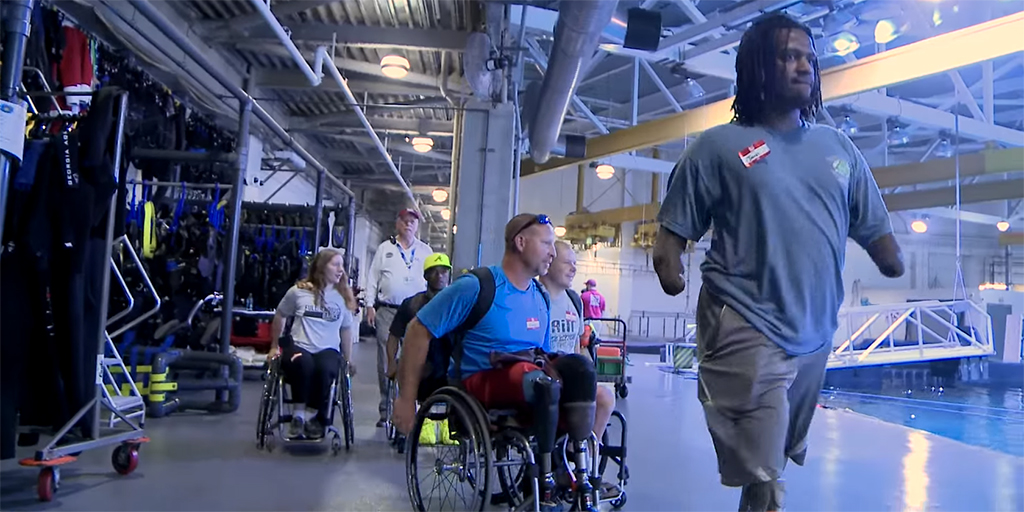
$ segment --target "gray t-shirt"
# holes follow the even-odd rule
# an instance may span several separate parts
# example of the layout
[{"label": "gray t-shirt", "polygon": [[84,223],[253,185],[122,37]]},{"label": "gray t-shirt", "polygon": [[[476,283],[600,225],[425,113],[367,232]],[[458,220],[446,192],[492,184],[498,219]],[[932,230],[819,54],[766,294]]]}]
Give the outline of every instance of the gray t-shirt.
[{"label": "gray t-shirt", "polygon": [[[837,316],[844,294],[842,275],[848,236],[862,247],[893,231],[886,208],[866,161],[848,137],[829,126],[813,125],[782,133],[764,128],[728,124],[709,129],[689,146],[671,174],[667,195],[657,217],[662,226],[687,240],[699,240],[714,223],[712,241],[701,269],[704,286],[740,314],[749,323],[791,355],[809,354],[832,342],[837,325]],[[763,141],[770,153],[747,167],[740,156],[748,149]]]},{"label": "gray t-shirt", "polygon": [[577,309],[566,291],[551,297],[550,330],[550,347],[552,352],[571,354],[576,353],[583,331],[583,322]]},{"label": "gray t-shirt", "polygon": [[316,306],[314,292],[293,286],[287,292],[277,307],[276,312],[286,318],[294,315],[295,319],[291,332],[296,346],[312,353],[330,349],[339,351],[341,340],[340,333],[342,329],[352,328],[355,324],[352,312],[347,308],[343,297],[337,290],[330,288],[324,293],[324,304]]}]

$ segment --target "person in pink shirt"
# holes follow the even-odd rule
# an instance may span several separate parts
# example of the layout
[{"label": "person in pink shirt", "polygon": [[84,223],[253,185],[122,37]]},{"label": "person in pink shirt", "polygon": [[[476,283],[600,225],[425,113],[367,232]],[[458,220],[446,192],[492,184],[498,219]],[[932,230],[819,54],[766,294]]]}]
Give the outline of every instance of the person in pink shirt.
[{"label": "person in pink shirt", "polygon": [[594,279],[590,279],[585,282],[586,288],[581,295],[583,306],[585,319],[602,318],[604,314],[606,306],[604,297],[597,291],[597,284]]}]

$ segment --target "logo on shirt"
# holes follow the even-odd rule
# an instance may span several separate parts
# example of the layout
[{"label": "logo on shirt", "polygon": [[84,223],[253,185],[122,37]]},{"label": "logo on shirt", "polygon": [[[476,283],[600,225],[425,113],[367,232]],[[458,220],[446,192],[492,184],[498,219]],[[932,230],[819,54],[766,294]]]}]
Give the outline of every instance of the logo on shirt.
[{"label": "logo on shirt", "polygon": [[535,330],[540,328],[540,321],[536,318],[528,318],[526,324],[528,330]]},{"label": "logo on shirt", "polygon": [[322,307],[318,307],[312,304],[306,305],[303,308],[301,315],[302,317],[321,319],[327,322],[334,322],[340,319],[342,314],[342,309],[341,305],[337,303],[327,302]]},{"label": "logo on shirt", "polygon": [[830,157],[832,169],[835,174],[840,177],[844,179],[848,179],[851,173],[851,167],[849,162],[841,158],[837,157]]},{"label": "logo on shirt", "polygon": [[394,253],[392,252],[386,252],[385,254],[385,258],[392,258],[394,255]]}]

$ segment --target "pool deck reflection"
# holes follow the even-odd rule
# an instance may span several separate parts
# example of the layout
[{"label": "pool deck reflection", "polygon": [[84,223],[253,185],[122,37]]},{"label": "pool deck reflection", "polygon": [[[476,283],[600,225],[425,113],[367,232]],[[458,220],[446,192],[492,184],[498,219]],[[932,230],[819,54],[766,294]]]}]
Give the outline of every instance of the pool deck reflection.
[{"label": "pool deck reflection", "polygon": [[[356,449],[334,458],[327,454],[298,454],[279,449],[271,454],[257,451],[253,443],[260,382],[246,382],[242,408],[235,414],[220,416],[182,414],[148,421],[147,434],[154,440],[143,448],[138,471],[129,477],[117,477],[110,468],[108,449],[89,452],[65,469],[63,485],[54,502],[42,505],[35,500],[35,473],[4,461],[0,475],[3,510],[248,510],[409,510],[403,458],[386,448],[381,430],[375,428],[376,402],[373,344],[359,343],[355,351],[360,373],[355,377]],[[1024,459],[1000,453],[846,411],[819,409],[811,433],[809,458],[805,467],[791,466],[786,473],[789,511],[854,511],[939,510],[943,511],[1024,510]],[[735,511],[740,491],[719,485],[714,450],[697,400],[695,380],[657,370],[655,356],[634,354],[629,372],[634,377],[628,398],[619,405],[630,421],[630,478],[626,511]]]}]

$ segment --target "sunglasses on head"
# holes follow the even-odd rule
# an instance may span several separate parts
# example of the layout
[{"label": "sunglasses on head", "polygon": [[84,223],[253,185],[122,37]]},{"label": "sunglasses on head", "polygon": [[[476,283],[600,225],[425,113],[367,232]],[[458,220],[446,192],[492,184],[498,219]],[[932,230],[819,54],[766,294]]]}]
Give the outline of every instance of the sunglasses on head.
[{"label": "sunglasses on head", "polygon": [[552,223],[550,219],[547,215],[543,214],[539,214],[521,227],[513,236],[513,238],[517,236],[530,227],[534,225],[551,225]]}]

